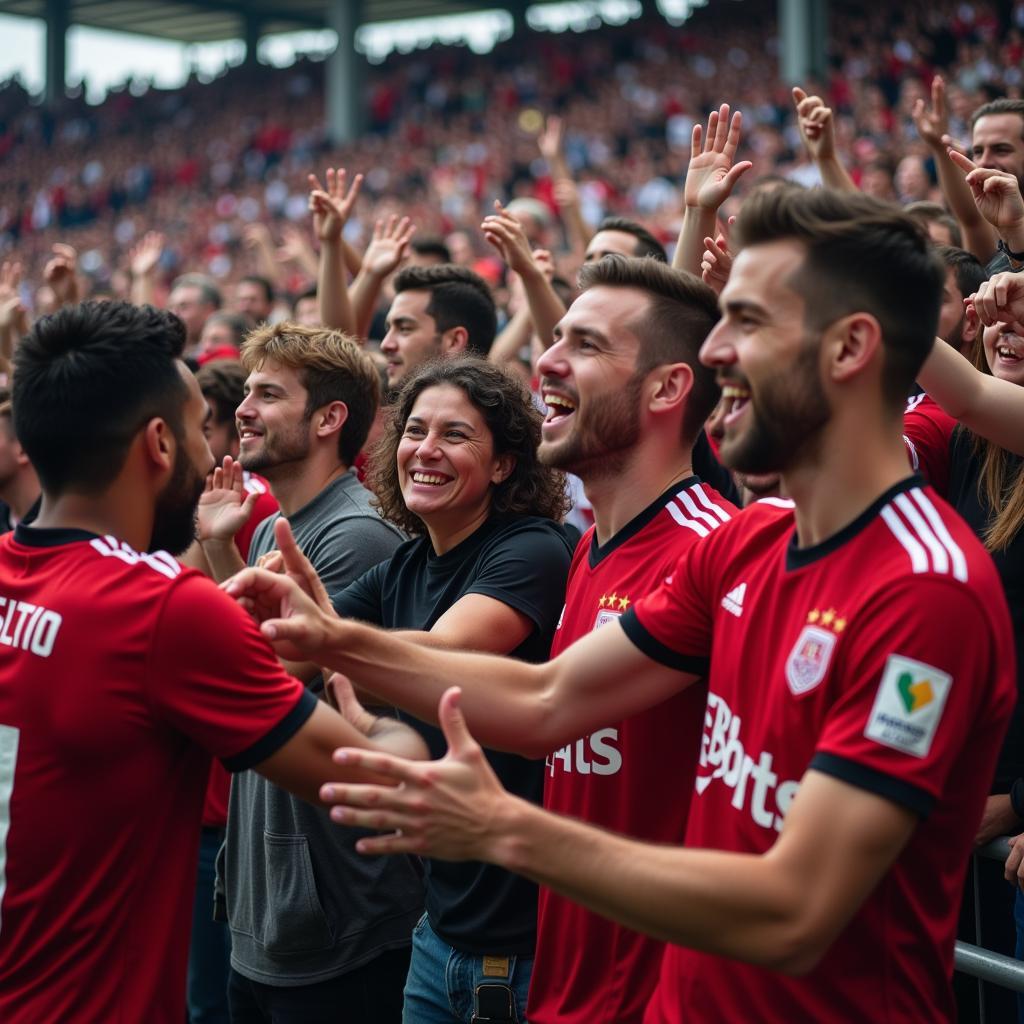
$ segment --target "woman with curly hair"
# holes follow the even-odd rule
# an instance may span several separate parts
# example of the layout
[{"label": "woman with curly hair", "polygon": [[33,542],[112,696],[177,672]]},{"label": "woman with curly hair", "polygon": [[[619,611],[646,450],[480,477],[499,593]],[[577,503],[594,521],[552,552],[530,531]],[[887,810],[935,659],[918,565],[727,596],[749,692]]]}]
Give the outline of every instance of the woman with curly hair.
[{"label": "woman with curly hair", "polygon": [[[537,460],[541,418],[524,387],[495,364],[461,356],[429,364],[405,381],[371,460],[369,477],[382,515],[413,537],[386,560],[332,598],[336,612],[388,628],[419,631],[426,643],[511,655],[530,661],[546,660],[563,602],[573,543],[559,521],[568,509],[564,477]],[[468,1021],[473,1017],[523,1020],[535,939],[536,893],[533,884],[487,864],[425,861],[426,913],[414,930],[412,959],[405,994],[404,1024]],[[524,798],[541,802],[543,764],[490,750],[486,754],[505,786]],[[414,720],[436,758],[446,753],[443,735],[435,726]]]}]

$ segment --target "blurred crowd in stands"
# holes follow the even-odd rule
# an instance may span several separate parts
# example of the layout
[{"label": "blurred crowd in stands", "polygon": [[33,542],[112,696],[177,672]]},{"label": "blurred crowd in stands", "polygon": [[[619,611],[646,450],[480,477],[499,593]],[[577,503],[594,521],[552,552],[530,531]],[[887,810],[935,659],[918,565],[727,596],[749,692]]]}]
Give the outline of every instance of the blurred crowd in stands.
[{"label": "blurred crowd in stands", "polygon": [[[79,252],[79,268],[94,291],[128,297],[130,253],[150,229],[165,235],[156,285],[161,298],[176,274],[199,270],[228,285],[250,272],[270,276],[281,291],[296,295],[315,282],[314,240],[308,228],[308,170],[329,165],[367,174],[362,193],[345,230],[357,247],[368,242],[375,219],[400,210],[417,225],[419,235],[446,238],[455,262],[479,265],[493,282],[502,271],[477,226],[495,198],[535,197],[536,231],[531,241],[558,253],[567,247],[558,208],[575,202],[589,225],[621,212],[645,221],[666,244],[676,238],[692,127],[726,90],[745,117],[744,154],[755,163],[736,195],[770,174],[813,184],[818,174],[802,148],[790,94],[779,76],[775,2],[752,0],[700,8],[680,30],[655,17],[573,36],[528,31],[479,56],[466,49],[436,46],[407,55],[396,54],[366,72],[367,134],[355,144],[334,149],[324,135],[324,62],[304,58],[288,69],[239,65],[207,85],[195,78],[179,90],[115,90],[97,107],[72,97],[53,113],[34,103],[16,81],[0,87],[0,255],[21,259],[25,281],[39,282],[55,241],[69,242]],[[927,97],[932,74],[941,73],[948,84],[949,134],[962,143],[970,111],[994,96],[1020,97],[1024,80],[1024,0],[1002,3],[913,0],[899,5],[830,4],[828,80],[809,83],[835,111],[838,155],[863,191],[905,202],[939,197],[934,163],[911,117],[915,101]],[[560,115],[564,124],[564,153],[575,184],[553,177],[538,147],[546,114]],[[46,308],[26,286],[23,298],[32,307]]]}]

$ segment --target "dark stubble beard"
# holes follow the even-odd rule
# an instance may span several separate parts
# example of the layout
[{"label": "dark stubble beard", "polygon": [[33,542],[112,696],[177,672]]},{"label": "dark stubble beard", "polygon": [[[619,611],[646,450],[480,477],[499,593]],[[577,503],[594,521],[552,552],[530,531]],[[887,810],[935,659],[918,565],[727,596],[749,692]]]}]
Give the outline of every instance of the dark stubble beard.
[{"label": "dark stubble beard", "polygon": [[166,551],[175,556],[183,554],[196,539],[196,515],[198,500],[204,489],[205,480],[195,469],[191,461],[179,443],[171,478],[157,499],[149,551]]},{"label": "dark stubble beard", "polygon": [[274,435],[264,434],[260,451],[251,453],[241,452],[239,462],[246,471],[261,473],[269,479],[277,467],[291,463],[300,463],[308,457],[310,449],[309,422],[305,421],[288,430],[287,433],[279,432]]},{"label": "dark stubble beard", "polygon": [[593,401],[586,409],[569,437],[557,444],[540,446],[538,457],[543,464],[575,474],[585,481],[590,481],[618,475],[623,469],[639,439],[640,433],[639,399],[645,374],[635,373],[621,390]]},{"label": "dark stubble beard", "polygon": [[806,340],[794,363],[760,385],[756,399],[751,394],[747,416],[751,421],[741,435],[731,441],[727,435],[720,445],[721,461],[729,468],[744,474],[759,475],[783,472],[816,446],[821,428],[831,419],[831,407],[821,388],[818,370],[820,351],[819,336]]}]

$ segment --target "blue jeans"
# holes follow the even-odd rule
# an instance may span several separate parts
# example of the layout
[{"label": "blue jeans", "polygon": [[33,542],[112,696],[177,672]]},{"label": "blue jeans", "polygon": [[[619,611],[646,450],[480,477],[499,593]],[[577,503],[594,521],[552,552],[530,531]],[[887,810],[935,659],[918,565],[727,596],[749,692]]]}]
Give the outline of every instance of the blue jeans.
[{"label": "blue jeans", "polygon": [[484,976],[482,956],[459,952],[436,935],[424,914],[413,932],[412,956],[404,994],[403,1024],[470,1024],[474,1011],[474,994],[478,985],[491,983],[509,985],[513,994],[515,1019],[521,1024],[526,1022],[525,1011],[533,958],[509,956],[508,977]]},{"label": "blue jeans", "polygon": [[230,959],[230,935],[227,923],[213,920],[215,867],[216,858],[224,837],[223,829],[202,827],[189,956],[187,989],[189,1020],[192,1024],[227,1024],[229,1019],[228,1000],[228,982]]}]

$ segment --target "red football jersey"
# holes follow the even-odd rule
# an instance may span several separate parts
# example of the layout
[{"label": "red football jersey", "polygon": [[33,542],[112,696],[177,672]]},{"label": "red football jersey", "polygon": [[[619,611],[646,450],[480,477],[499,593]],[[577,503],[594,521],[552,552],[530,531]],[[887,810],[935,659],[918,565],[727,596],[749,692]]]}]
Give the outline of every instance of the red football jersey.
[{"label": "red football jersey", "polygon": [[922,819],[894,864],[814,970],[801,978],[669,945],[646,1021],[871,1022],[932,1024],[955,1014],[950,987],[955,931],[964,875],[1001,742],[1015,701],[1014,646],[1008,613],[994,567],[967,525],[915,477],[892,488],[840,533],[813,548],[796,548],[792,511],[778,501],[759,502],[684,555],[667,583],[622,619],[624,631],[651,656],[668,664],[710,656],[709,695],[687,837],[690,846],[759,854],[773,846],[806,770],[824,772],[911,809]]},{"label": "red football jersey", "polygon": [[[547,809],[628,835],[660,843],[683,842],[705,705],[705,688],[695,685],[655,707],[593,733],[548,756],[543,804]],[[538,938],[527,1015],[532,1024],[629,1024],[640,1021],[658,978],[664,944],[616,924],[542,887],[539,895]],[[696,477],[672,487],[601,547],[591,529],[584,535],[575,553],[568,582],[565,608],[551,648],[553,657],[587,633],[619,618],[631,605],[658,588],[684,551],[728,521],[738,510]]]},{"label": "red football jersey", "polygon": [[922,394],[909,399],[904,415],[904,437],[913,470],[922,474],[933,488],[944,498],[948,495],[950,483],[950,443],[957,421],[926,394]]},{"label": "red football jersey", "polygon": [[0,1018],[5,1023],[138,1021],[180,1023],[184,1018],[186,960],[204,791],[212,753],[234,771],[251,767],[279,749],[311,714],[316,702],[298,682],[286,675],[249,617],[202,574],[184,569],[168,553],[138,554],[116,539],[76,531],[19,529],[0,540]]}]

